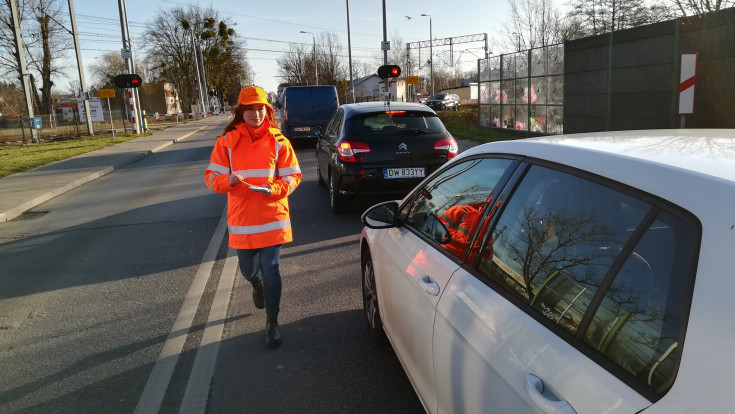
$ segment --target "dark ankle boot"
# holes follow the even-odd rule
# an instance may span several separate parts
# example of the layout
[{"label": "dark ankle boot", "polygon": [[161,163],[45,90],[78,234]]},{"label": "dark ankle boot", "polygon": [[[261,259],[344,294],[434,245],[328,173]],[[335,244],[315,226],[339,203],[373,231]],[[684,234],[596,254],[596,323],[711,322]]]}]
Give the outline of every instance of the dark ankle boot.
[{"label": "dark ankle boot", "polygon": [[280,333],[278,329],[278,324],[277,317],[268,316],[266,321],[265,336],[265,343],[267,348],[272,349],[278,348],[282,342]]},{"label": "dark ankle boot", "polygon": [[253,302],[255,307],[259,309],[263,309],[265,305],[264,304],[264,285],[262,280],[255,287],[254,285],[252,296],[253,294]]}]

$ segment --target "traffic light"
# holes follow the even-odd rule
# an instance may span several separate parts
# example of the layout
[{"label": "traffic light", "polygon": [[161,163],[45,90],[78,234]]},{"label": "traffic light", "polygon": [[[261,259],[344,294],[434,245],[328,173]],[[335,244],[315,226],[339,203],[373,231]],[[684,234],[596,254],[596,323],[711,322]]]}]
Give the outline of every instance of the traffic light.
[{"label": "traffic light", "polygon": [[137,88],[142,84],[142,80],[140,76],[136,74],[121,74],[115,76],[114,81],[115,86],[121,88]]},{"label": "traffic light", "polygon": [[378,68],[378,76],[382,78],[394,78],[400,76],[401,72],[400,66],[396,65],[383,65]]}]

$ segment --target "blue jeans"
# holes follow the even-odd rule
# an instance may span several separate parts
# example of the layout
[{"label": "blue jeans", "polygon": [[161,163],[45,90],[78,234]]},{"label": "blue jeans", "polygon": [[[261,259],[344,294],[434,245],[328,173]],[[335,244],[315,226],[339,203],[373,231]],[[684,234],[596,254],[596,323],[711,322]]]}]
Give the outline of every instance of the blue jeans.
[{"label": "blue jeans", "polygon": [[240,270],[245,279],[255,286],[262,281],[264,285],[264,291],[265,307],[267,316],[274,317],[278,316],[280,308],[280,303],[282,287],[282,281],[279,268],[279,262],[281,245],[277,245],[255,249],[237,249]]}]

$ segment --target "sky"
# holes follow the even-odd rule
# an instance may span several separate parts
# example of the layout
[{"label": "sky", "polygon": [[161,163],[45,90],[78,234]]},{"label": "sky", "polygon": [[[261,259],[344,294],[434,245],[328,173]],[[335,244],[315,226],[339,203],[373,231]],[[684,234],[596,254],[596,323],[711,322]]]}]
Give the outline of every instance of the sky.
[{"label": "sky", "polygon": [[[385,3],[387,37],[389,41],[397,36],[407,43],[429,40],[430,26],[433,37],[437,39],[487,33],[491,43],[490,52],[505,53],[509,50],[494,50],[492,39],[498,38],[508,7],[508,0],[472,0],[466,1],[426,0],[420,1],[400,0],[310,0],[250,1],[214,0],[197,4],[204,8],[211,7],[232,21],[237,34],[246,41],[247,59],[255,73],[255,84],[269,91],[275,91],[282,79],[278,77],[277,59],[289,48],[289,42],[313,46],[312,34],[299,31],[313,32],[316,36],[324,32],[334,33],[339,38],[345,54],[349,53],[346,6],[349,1],[350,36],[353,64],[358,60],[372,60],[381,56],[381,43],[383,39],[383,3]],[[110,52],[119,52],[122,47],[118,0],[73,0],[82,56],[85,68],[93,63],[94,58]],[[187,3],[169,0],[124,0],[136,59],[141,59],[144,47],[142,35],[158,11],[179,7],[186,7]],[[476,68],[478,58],[484,54],[482,42],[474,42],[454,46],[454,58],[469,68]],[[449,47],[434,48],[436,66],[449,60]],[[73,50],[66,65],[76,69]],[[85,70],[85,80],[90,85],[89,70]]]}]

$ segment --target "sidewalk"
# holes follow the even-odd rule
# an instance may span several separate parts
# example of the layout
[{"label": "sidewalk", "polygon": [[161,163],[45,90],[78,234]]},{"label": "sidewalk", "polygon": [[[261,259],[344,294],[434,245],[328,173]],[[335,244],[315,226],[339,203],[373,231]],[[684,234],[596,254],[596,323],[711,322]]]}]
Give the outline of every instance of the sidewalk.
[{"label": "sidewalk", "polygon": [[163,131],[155,132],[151,135],[138,138],[31,170],[0,178],[0,223],[14,219],[30,209],[63,193],[161,150],[198,132],[212,127],[212,134],[219,135],[227,119],[225,116],[213,116],[189,123],[169,128]]}]

